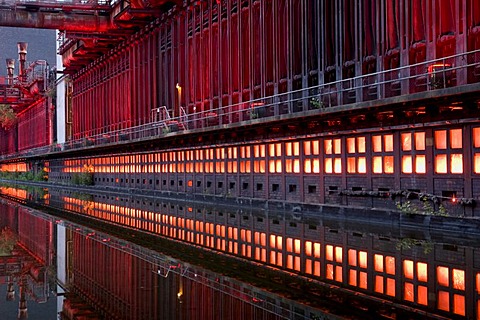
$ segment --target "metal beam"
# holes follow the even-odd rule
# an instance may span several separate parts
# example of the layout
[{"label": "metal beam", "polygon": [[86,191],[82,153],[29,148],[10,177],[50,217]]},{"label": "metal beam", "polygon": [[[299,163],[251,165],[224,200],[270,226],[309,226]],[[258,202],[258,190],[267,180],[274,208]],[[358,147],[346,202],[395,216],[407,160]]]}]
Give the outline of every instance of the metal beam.
[{"label": "metal beam", "polygon": [[44,29],[54,29],[81,32],[106,32],[117,28],[111,24],[108,16],[99,16],[92,13],[87,14],[83,12],[76,13],[54,12],[35,12],[19,10],[0,10],[0,17],[1,25],[7,27],[39,28]]}]

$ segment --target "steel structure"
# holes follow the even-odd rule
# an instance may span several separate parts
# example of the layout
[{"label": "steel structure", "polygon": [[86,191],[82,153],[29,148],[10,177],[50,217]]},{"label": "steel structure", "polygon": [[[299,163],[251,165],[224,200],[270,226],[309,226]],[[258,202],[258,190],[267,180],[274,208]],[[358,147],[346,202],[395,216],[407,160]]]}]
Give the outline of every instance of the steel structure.
[{"label": "steel structure", "polygon": [[[4,168],[13,168],[7,163],[41,164],[51,169],[49,176],[52,181],[66,183],[73,181],[86,168],[93,173],[95,185],[162,192],[175,192],[241,200],[285,203],[348,205],[367,207],[395,208],[395,201],[425,198],[437,205],[444,202],[461,206],[452,210],[457,215],[477,216],[480,185],[480,135],[478,94],[480,86],[480,6],[477,1],[363,0],[316,1],[312,0],[228,0],[224,1],[131,2],[34,3],[35,10],[18,3],[19,9],[41,15],[44,26],[63,29],[61,53],[69,80],[66,92],[66,118],[57,120],[64,122],[69,139],[65,144],[31,142],[19,142],[24,129],[2,131]],[[10,17],[4,21],[34,27],[27,13],[24,20]],[[57,27],[62,15],[85,16],[84,22],[66,19],[63,27]]]}]

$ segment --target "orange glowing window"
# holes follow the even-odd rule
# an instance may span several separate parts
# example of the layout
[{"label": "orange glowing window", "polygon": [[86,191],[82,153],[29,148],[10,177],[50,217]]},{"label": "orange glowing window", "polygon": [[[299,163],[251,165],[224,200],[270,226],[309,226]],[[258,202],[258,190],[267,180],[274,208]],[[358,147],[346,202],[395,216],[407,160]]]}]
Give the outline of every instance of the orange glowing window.
[{"label": "orange glowing window", "polygon": [[379,275],[375,276],[375,284],[374,288],[375,292],[380,293],[384,293],[384,278],[381,276],[377,276]]},{"label": "orange glowing window", "polygon": [[367,273],[365,272],[360,272],[359,275],[359,287],[363,289],[367,289],[368,280],[367,279]]},{"label": "orange glowing window", "polygon": [[357,145],[358,153],[365,153],[366,151],[366,138],[364,137],[357,137]]},{"label": "orange glowing window", "polygon": [[405,151],[411,151],[412,149],[412,134],[410,133],[402,133],[401,136],[402,150]]},{"label": "orange glowing window", "polygon": [[275,152],[276,148],[275,150],[275,144],[269,144],[268,146],[269,152],[269,156],[276,156]]},{"label": "orange glowing window", "polygon": [[461,154],[452,154],[451,157],[451,173],[454,173],[459,174],[463,173],[463,155]]},{"label": "orange glowing window", "polygon": [[312,141],[304,141],[304,155],[308,155],[306,156],[312,155],[311,142]]},{"label": "orange glowing window", "polygon": [[341,154],[341,139],[326,139],[324,142],[325,154]]},{"label": "orange glowing window", "polygon": [[463,147],[462,136],[462,129],[454,129],[450,130],[450,147],[453,149],[459,149]]},{"label": "orange glowing window", "polygon": [[393,135],[391,134],[384,136],[384,144],[385,146],[384,151],[387,152],[392,152],[393,150]]},{"label": "orange glowing window", "polygon": [[462,295],[454,294],[453,297],[453,311],[456,315],[457,314],[464,316],[465,314],[465,297]]},{"label": "orange glowing window", "polygon": [[320,153],[320,145],[319,141],[312,141],[312,154],[315,155],[319,155]]},{"label": "orange glowing window", "polygon": [[463,270],[453,269],[452,272],[453,288],[459,290],[465,290],[465,273]]},{"label": "orange glowing window", "polygon": [[300,254],[301,248],[301,243],[300,239],[295,239],[294,242],[294,251],[296,254]]},{"label": "orange glowing window", "polygon": [[438,130],[440,131],[435,131],[434,138],[435,136],[435,148],[441,150],[447,149],[447,131],[445,130]]},{"label": "orange glowing window", "polygon": [[474,172],[478,174],[479,172],[480,174],[480,153],[475,153],[474,156]]},{"label": "orange glowing window", "polygon": [[299,142],[289,142],[285,144],[286,150],[286,155],[289,156],[299,156],[300,152],[300,146]]},{"label": "orange glowing window", "polygon": [[427,282],[427,264],[425,263],[418,262],[417,265],[417,279],[420,281]]},{"label": "orange glowing window", "polygon": [[349,265],[353,266],[357,266],[357,251],[352,249],[348,250],[348,261]]},{"label": "orange glowing window", "polygon": [[480,293],[480,273],[477,273],[476,276],[476,289],[477,293]]},{"label": "orange glowing window", "polygon": [[428,288],[425,286],[418,286],[417,289],[417,303],[424,305],[428,305]]},{"label": "orange glowing window", "polygon": [[473,147],[476,148],[480,148],[480,127],[476,128],[473,128]]},{"label": "orange glowing window", "polygon": [[338,282],[342,282],[343,280],[343,276],[342,271],[344,269],[340,266],[335,266],[335,280]]},{"label": "orange glowing window", "polygon": [[449,269],[446,267],[439,266],[438,268],[437,266],[437,280],[438,284],[444,286],[444,287],[448,287],[449,285]]},{"label": "orange glowing window", "polygon": [[333,246],[331,245],[327,245],[325,249],[326,253],[325,252],[326,256],[326,259],[330,261],[333,261],[334,260],[333,255]]},{"label": "orange glowing window", "polygon": [[437,301],[438,305],[438,309],[446,311],[449,311],[450,309],[449,293],[444,291],[439,291],[438,294],[438,299]]},{"label": "orange glowing window", "polygon": [[331,158],[326,158],[325,161],[325,167],[324,169],[326,173],[333,173],[333,159]]},{"label": "orange glowing window", "polygon": [[384,159],[384,173],[393,173],[394,171],[394,157],[392,156],[385,156]]},{"label": "orange glowing window", "polygon": [[473,144],[475,148],[480,148],[480,127],[476,127],[478,128],[473,128]]},{"label": "orange glowing window", "polygon": [[404,274],[405,278],[409,279],[413,279],[414,275],[414,268],[413,261],[409,260],[405,260],[403,264],[404,272]]},{"label": "orange glowing window", "polygon": [[325,154],[329,155],[333,154],[333,147],[332,140],[330,139],[326,139],[324,142],[324,146]]},{"label": "orange glowing window", "polygon": [[417,155],[415,161],[415,172],[418,173],[426,173],[426,160],[425,155]]},{"label": "orange glowing window", "polygon": [[335,247],[335,261],[339,263],[342,263],[343,259],[343,249],[344,248],[336,246],[338,247]]},{"label": "orange glowing window", "polygon": [[347,160],[347,172],[350,173],[356,173],[356,158],[354,157],[348,157]]},{"label": "orange glowing window", "polygon": [[359,157],[358,160],[358,173],[366,173],[366,158],[364,157]]},{"label": "orange glowing window", "polygon": [[406,155],[408,156],[402,156],[402,172],[405,173],[412,173],[413,171],[412,156],[410,155]]},{"label": "orange glowing window", "polygon": [[316,258],[320,258],[320,253],[321,247],[320,243],[314,243],[314,257]]},{"label": "orange glowing window", "polygon": [[326,278],[332,280],[334,279],[334,266],[331,264],[327,264],[326,267]]},{"label": "orange glowing window", "polygon": [[367,252],[363,251],[360,251],[359,254],[359,266],[362,268],[367,268]]},{"label": "orange glowing window", "polygon": [[335,158],[334,161],[333,165],[333,169],[334,173],[340,173],[342,172],[341,159],[339,158]]},{"label": "orange glowing window", "polygon": [[405,284],[404,282],[404,300],[413,302],[414,300],[414,285],[411,283],[406,282]]},{"label": "orange glowing window", "polygon": [[387,278],[387,290],[386,294],[390,296],[395,297],[395,279],[389,278]]},{"label": "orange glowing window", "polygon": [[356,149],[355,138],[347,138],[346,142],[347,146],[347,153],[356,153]]},{"label": "orange glowing window", "polygon": [[383,255],[377,254],[375,254],[374,257],[374,267],[375,271],[379,272],[383,272],[384,268],[384,262]]},{"label": "orange glowing window", "polygon": [[447,155],[445,154],[440,154],[435,156],[435,172],[438,173],[447,173]]},{"label": "orange glowing window", "polygon": [[373,173],[383,173],[383,161],[382,157],[378,156],[374,156],[372,160],[373,160]]},{"label": "orange glowing window", "polygon": [[305,244],[305,255],[310,256],[314,255],[313,254],[312,242],[310,241],[306,241]]},{"label": "orange glowing window", "polygon": [[291,156],[293,155],[292,142],[286,142],[285,145],[285,155],[287,156]]},{"label": "orange glowing window", "polygon": [[382,147],[382,141],[381,136],[374,136],[372,137],[373,151],[376,152],[382,152],[383,148]]},{"label": "orange glowing window", "polygon": [[349,271],[349,284],[353,286],[357,286],[357,271],[353,269],[352,269],[350,270]]}]

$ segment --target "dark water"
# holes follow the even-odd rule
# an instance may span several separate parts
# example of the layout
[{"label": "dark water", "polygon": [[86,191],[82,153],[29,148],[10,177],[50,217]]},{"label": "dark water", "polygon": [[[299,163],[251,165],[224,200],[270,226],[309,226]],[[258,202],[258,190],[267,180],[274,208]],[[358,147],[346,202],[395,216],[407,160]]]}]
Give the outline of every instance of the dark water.
[{"label": "dark water", "polygon": [[246,207],[237,208],[179,199],[167,199],[101,192],[90,194],[65,187],[61,189],[40,189],[0,188],[1,193],[9,199],[0,204],[1,249],[0,288],[7,298],[7,285],[10,280],[15,286],[15,302],[5,298],[0,304],[5,319],[16,319],[20,302],[26,301],[29,319],[54,319],[58,317],[86,319],[400,319],[477,319],[479,314],[480,272],[478,222],[430,216],[386,216],[380,219],[285,212],[267,212]]}]

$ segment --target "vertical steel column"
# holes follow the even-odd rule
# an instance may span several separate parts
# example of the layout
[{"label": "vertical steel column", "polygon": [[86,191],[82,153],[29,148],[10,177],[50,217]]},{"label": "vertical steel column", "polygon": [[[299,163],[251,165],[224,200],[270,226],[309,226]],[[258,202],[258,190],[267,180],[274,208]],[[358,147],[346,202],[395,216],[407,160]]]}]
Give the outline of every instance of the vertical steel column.
[{"label": "vertical steel column", "polygon": [[213,2],[209,0],[208,7],[208,32],[209,36],[207,45],[208,55],[208,68],[206,71],[208,74],[208,83],[209,81],[208,91],[206,94],[209,98],[210,105],[209,108],[210,109],[214,108],[214,96],[215,98],[214,89],[214,72],[215,70],[214,65],[216,62],[213,58],[213,41],[214,37],[213,30]]},{"label": "vertical steel column", "polygon": [[179,41],[180,40],[179,35],[178,28],[179,30],[178,21],[178,16],[174,17],[171,17],[169,21],[171,29],[171,58],[172,68],[171,72],[172,76],[171,80],[172,82],[173,98],[172,113],[172,117],[176,117],[180,115],[181,92],[181,88],[183,85],[181,82],[180,68]]},{"label": "vertical steel column", "polygon": [[293,75],[294,77],[293,70],[293,48],[292,50],[293,42],[293,0],[286,0],[286,12],[288,13],[286,17],[283,17],[287,20],[286,22],[287,30],[286,49],[285,47],[287,58],[287,89],[288,95],[287,95],[289,103],[288,104],[288,113],[292,113],[294,111],[292,101],[294,96],[290,93],[293,89]]},{"label": "vertical steel column", "polygon": [[232,28],[231,24],[232,16],[232,12],[231,14],[232,9],[231,4],[232,0],[227,0],[227,7],[226,12],[227,16],[226,21],[227,55],[227,64],[228,68],[227,77],[227,85],[228,105],[232,105],[233,101],[232,102],[233,92],[233,70],[232,47]]},{"label": "vertical steel column", "polygon": [[193,4],[189,7],[191,14],[192,36],[192,46],[189,59],[194,62],[193,63],[190,68],[190,73],[192,77],[191,82],[191,88],[192,100],[194,104],[194,108],[195,108],[197,112],[204,111],[197,107],[197,101],[198,103],[197,94],[198,70],[198,59],[195,53],[197,49],[196,20],[197,22],[196,13],[196,8]]},{"label": "vertical steel column", "polygon": [[[455,12],[456,14],[454,18],[455,32],[455,38],[456,44],[455,53],[468,52],[467,35],[468,31],[467,22],[467,13],[472,11],[467,11],[467,1],[463,0],[455,0]],[[467,68],[465,67],[468,62],[466,56],[458,56],[454,61],[454,66],[457,68],[456,75],[457,86],[467,84]]]},{"label": "vertical steel column", "polygon": [[[176,92],[178,96],[179,102],[179,107],[185,107],[185,112],[189,113],[188,112],[187,104],[188,102],[185,98],[188,88],[186,80],[186,56],[185,51],[187,38],[185,32],[186,28],[184,23],[185,11],[181,10],[178,14],[176,18],[177,38],[177,48],[178,72],[178,78],[177,80],[181,88],[175,90],[181,90]],[[179,116],[183,115],[180,112]]]},{"label": "vertical steel column", "polygon": [[[343,18],[342,20],[344,9],[342,3],[345,0],[335,0],[333,7],[334,14],[334,25],[335,23],[334,31],[336,35],[334,39],[335,43],[335,47],[334,51],[335,57],[336,79],[338,81],[343,79],[342,73],[343,69],[342,67],[343,63],[343,40],[345,35],[344,33]],[[343,105],[342,83],[337,82],[336,89],[336,93],[339,105]]]},{"label": "vertical steel column", "polygon": [[[260,57],[260,97],[266,97],[266,73],[267,72],[266,67],[266,51],[267,53],[266,46],[270,45],[266,41],[265,15],[265,1],[261,1],[259,5],[260,6],[259,11],[259,24],[258,29],[259,29]],[[257,98],[259,97],[254,97]]]},{"label": "vertical steel column", "polygon": [[[254,30],[255,26],[253,24],[253,16],[252,18],[253,12],[254,0],[248,0],[248,19],[249,31],[248,35],[249,51],[249,81],[248,92],[249,96],[248,100],[253,100],[253,93],[255,84],[254,81],[254,61],[255,57],[252,48],[254,48]],[[243,112],[240,114],[243,115]],[[242,120],[244,119],[239,119]]]},{"label": "vertical steel column", "polygon": [[153,29],[151,33],[151,43],[152,41],[151,48],[153,52],[151,64],[150,68],[152,73],[152,83],[150,84],[150,88],[152,92],[152,99],[151,103],[152,103],[151,107],[154,108],[159,107],[159,103],[158,100],[160,93],[158,89],[158,82],[159,78],[158,71],[159,47],[158,38],[158,32],[159,28],[158,25],[158,21],[155,21]]}]

